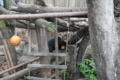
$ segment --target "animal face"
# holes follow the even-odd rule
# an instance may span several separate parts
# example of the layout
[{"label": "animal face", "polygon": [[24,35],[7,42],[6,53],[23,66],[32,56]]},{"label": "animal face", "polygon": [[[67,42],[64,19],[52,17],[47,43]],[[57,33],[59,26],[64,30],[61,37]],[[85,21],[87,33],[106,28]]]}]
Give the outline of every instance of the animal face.
[{"label": "animal face", "polygon": [[66,46],[61,46],[61,48],[62,50],[66,49]]}]

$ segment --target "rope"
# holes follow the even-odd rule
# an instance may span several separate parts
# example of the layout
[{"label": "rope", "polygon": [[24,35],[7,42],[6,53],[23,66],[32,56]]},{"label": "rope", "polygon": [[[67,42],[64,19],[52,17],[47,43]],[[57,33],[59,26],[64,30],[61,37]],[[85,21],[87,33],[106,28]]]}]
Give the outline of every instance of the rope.
[{"label": "rope", "polygon": [[[67,37],[66,44],[66,51],[65,51],[67,55],[68,46],[67,48],[68,44],[68,33],[67,33]],[[66,32],[70,31],[69,30],[70,24],[70,18],[68,16],[68,25],[67,23],[68,31]],[[67,62],[66,64],[67,60],[67,57],[65,57],[65,65],[67,65]],[[65,78],[66,76],[64,72],[64,74],[64,80],[66,80]],[[70,5],[70,1],[68,4],[68,8]]]},{"label": "rope", "polygon": [[15,20],[14,30],[15,28],[14,33],[14,35],[17,35],[17,31],[16,22],[18,21]]},{"label": "rope", "polygon": [[[70,21],[70,18],[68,16],[68,25],[67,23],[68,31],[67,32],[69,31],[70,23],[69,25]],[[67,33],[67,35],[66,46],[68,46],[68,39],[69,41],[68,36],[70,34]],[[67,57],[65,57],[65,65],[67,65],[67,62],[66,64],[67,60]],[[65,51],[67,55],[67,53],[68,47],[66,47],[66,51]],[[66,80],[65,78],[66,76],[64,72],[64,74],[64,80]]]}]

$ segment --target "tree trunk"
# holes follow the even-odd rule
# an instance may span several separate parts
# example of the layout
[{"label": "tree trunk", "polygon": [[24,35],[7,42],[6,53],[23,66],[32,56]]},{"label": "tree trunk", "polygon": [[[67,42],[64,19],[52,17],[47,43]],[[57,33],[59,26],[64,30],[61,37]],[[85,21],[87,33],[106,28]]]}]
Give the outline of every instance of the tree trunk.
[{"label": "tree trunk", "polygon": [[[82,74],[79,72],[79,68],[78,63],[81,63],[83,60],[85,56],[85,52],[88,45],[89,39],[89,35],[86,34],[83,38],[81,42],[80,43],[78,52],[77,50],[77,54],[75,54],[76,52],[77,47],[75,50],[75,47],[70,46],[72,47],[68,48],[71,50],[68,52],[72,53],[70,55],[70,61],[71,59],[70,63],[71,65],[68,66],[68,70],[72,73],[72,79],[70,80],[76,80],[80,78],[81,76],[82,78]],[[74,50],[74,53],[73,51]],[[74,63],[72,63],[72,62],[73,62]],[[72,68],[71,69],[71,67],[72,67]],[[72,71],[71,72],[71,70],[72,70]]]},{"label": "tree trunk", "polygon": [[88,10],[89,26],[90,36],[91,42],[93,53],[93,59],[94,59],[97,70],[97,75],[99,80],[120,80],[120,60],[119,62],[120,56],[120,48],[119,50],[120,39],[119,35],[120,31],[119,32],[119,27],[117,27],[114,19],[114,16],[113,11],[114,13],[113,4],[113,0],[87,0]]}]

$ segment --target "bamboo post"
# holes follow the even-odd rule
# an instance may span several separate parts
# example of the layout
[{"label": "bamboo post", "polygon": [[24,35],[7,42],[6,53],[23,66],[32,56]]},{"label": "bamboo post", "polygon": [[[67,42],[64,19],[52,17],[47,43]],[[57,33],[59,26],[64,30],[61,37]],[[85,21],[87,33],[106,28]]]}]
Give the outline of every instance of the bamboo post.
[{"label": "bamboo post", "polygon": [[[3,50],[6,60],[8,67],[9,68],[11,68],[8,56],[4,48],[3,49]],[[10,73],[12,73],[11,71]]]},{"label": "bamboo post", "polygon": [[[10,56],[10,52],[8,48],[7,43],[5,39],[3,39],[3,42],[6,53],[7,54],[10,65],[10,67],[14,67],[14,66],[11,55]],[[13,70],[13,73],[15,73],[15,70]]]}]

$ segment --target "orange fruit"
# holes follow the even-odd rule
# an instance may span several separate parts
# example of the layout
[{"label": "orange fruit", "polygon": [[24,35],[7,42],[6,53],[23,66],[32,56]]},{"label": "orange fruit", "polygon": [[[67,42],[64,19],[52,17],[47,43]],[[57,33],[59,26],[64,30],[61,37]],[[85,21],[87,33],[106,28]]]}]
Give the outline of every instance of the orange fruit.
[{"label": "orange fruit", "polygon": [[21,40],[21,38],[19,36],[15,35],[13,35],[10,39],[10,43],[14,46],[18,46],[20,44]]}]

